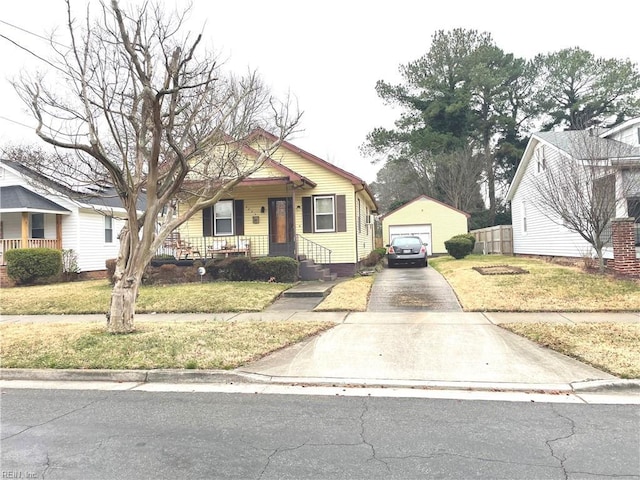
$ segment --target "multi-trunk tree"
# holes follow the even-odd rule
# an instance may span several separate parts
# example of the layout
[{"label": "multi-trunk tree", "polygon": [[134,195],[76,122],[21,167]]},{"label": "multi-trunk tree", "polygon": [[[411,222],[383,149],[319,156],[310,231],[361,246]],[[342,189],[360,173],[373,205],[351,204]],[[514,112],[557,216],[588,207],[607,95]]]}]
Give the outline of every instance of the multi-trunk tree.
[{"label": "multi-trunk tree", "polygon": [[[52,41],[54,54],[50,64],[54,67],[45,76],[23,77],[13,84],[36,118],[38,137],[56,148],[76,153],[72,160],[63,164],[47,161],[48,156],[41,156],[30,166],[43,174],[65,181],[74,189],[93,183],[108,183],[114,186],[126,212],[126,225],[119,235],[120,245],[108,319],[108,330],[117,334],[133,331],[136,299],[144,269],[167,236],[201,209],[212,205],[243,179],[259,168],[270,154],[296,128],[300,115],[290,107],[289,98],[282,102],[275,100],[255,72],[240,76],[225,73],[214,55],[204,50],[201,34],[194,36],[184,33],[186,12],[169,12],[162,4],[146,2],[140,7],[122,8],[116,0],[102,5],[94,22],[88,13],[84,26],[75,25],[68,0],[68,47]],[[255,128],[263,128],[275,134],[276,139],[258,144],[259,158],[245,156],[243,150]]]}]

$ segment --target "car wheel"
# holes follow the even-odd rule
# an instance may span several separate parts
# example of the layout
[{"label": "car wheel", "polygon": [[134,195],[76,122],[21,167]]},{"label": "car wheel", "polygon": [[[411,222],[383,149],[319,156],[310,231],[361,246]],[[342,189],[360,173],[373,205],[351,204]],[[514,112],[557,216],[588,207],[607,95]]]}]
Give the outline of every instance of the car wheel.
[{"label": "car wheel", "polygon": [[388,268],[393,268],[395,267],[395,263],[394,263],[390,260],[388,260]]}]

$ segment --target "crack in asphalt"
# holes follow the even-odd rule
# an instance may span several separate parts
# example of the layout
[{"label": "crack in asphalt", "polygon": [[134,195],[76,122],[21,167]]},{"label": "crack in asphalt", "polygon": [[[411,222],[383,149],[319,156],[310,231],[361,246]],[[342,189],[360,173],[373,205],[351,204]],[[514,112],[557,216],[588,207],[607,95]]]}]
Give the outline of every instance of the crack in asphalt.
[{"label": "crack in asphalt", "polygon": [[337,443],[333,442],[327,443],[317,443],[307,442],[291,447],[279,447],[274,450],[268,455],[264,466],[257,478],[260,479],[264,476],[272,460],[276,455],[297,450],[303,447],[315,447],[332,446],[341,447],[365,445],[371,450],[371,456],[367,461],[374,460],[383,464],[389,474],[391,470],[387,462],[378,457],[374,445],[367,440],[365,434],[365,416],[368,412],[368,399],[364,398],[362,404],[362,410],[358,418],[360,426],[359,436],[361,441],[353,443]]},{"label": "crack in asphalt", "polygon": [[374,460],[383,464],[388,472],[391,472],[389,464],[383,460],[377,457],[376,449],[372,443],[368,442],[365,436],[365,416],[368,412],[369,408],[369,400],[365,397],[362,402],[363,408],[359,418],[360,422],[360,437],[362,441],[362,444],[367,445],[371,449],[372,455],[370,460]]},{"label": "crack in asphalt", "polygon": [[30,430],[38,427],[43,426],[82,410],[83,410],[93,405],[106,399],[113,395],[106,395],[106,396],[99,398],[93,400],[81,406],[68,411],[55,417],[49,419],[41,423],[28,426],[22,430],[2,438],[0,439],[3,441],[16,437]]},{"label": "crack in asphalt", "polygon": [[551,439],[545,441],[545,443],[550,452],[552,457],[556,459],[559,463],[564,476],[564,480],[569,480],[569,473],[566,468],[565,463],[567,459],[565,455],[561,456],[557,455],[552,444],[556,442],[570,438],[575,435],[576,431],[576,425],[573,419],[567,416],[560,413],[555,407],[555,405],[551,404],[551,410],[555,415],[564,420],[568,422],[570,427],[570,433],[566,435],[561,436]]}]

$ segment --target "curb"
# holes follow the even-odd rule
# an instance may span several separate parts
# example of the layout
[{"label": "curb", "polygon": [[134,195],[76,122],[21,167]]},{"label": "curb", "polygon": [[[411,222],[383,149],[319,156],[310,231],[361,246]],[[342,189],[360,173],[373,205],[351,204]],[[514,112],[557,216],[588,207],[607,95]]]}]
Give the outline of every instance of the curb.
[{"label": "curb", "polygon": [[83,381],[127,383],[149,383],[202,384],[206,383],[229,384],[239,383],[307,386],[334,386],[360,388],[404,388],[434,390],[453,390],[499,392],[539,392],[556,393],[623,392],[640,393],[640,379],[599,380],[552,384],[501,383],[497,382],[457,382],[410,380],[307,377],[284,377],[270,376],[238,370],[180,370],[176,369],[156,370],[100,370],[56,369],[5,369],[0,369],[0,380],[59,381]]}]

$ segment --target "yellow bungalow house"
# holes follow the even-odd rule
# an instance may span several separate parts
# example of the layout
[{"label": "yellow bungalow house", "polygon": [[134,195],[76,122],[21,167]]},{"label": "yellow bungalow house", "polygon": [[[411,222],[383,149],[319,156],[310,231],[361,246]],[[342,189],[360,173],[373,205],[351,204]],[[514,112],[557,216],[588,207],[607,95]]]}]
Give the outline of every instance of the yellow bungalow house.
[{"label": "yellow bungalow house", "polygon": [[[374,248],[375,234],[372,215],[378,209],[370,189],[362,179],[288,142],[283,142],[262,167],[231,190],[230,195],[198,213],[179,229],[180,239],[188,245],[188,251],[195,257],[213,258],[232,255],[265,256],[286,256],[301,259],[300,274],[303,279],[349,276],[355,273],[358,265]],[[255,146],[259,140],[275,141],[276,137],[262,129],[254,132]],[[246,148],[244,154],[259,157],[258,149]]]},{"label": "yellow bungalow house", "polygon": [[456,235],[468,232],[468,219],[470,215],[462,211],[424,195],[420,195],[407,203],[392,211],[385,214],[381,217],[383,233],[383,244],[387,246],[394,237],[404,235],[415,235],[421,237],[423,242],[427,244],[427,251],[428,255],[446,254],[445,241]]}]

